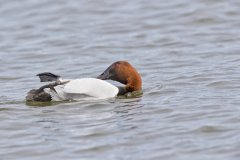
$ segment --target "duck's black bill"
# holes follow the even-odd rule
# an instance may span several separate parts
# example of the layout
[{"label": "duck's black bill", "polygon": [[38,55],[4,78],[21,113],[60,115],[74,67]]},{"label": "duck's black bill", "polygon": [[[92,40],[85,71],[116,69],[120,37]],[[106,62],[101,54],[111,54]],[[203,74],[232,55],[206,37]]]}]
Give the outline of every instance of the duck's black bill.
[{"label": "duck's black bill", "polygon": [[97,76],[97,79],[105,80],[109,79],[109,75],[104,73],[100,74],[102,75]]},{"label": "duck's black bill", "polygon": [[110,79],[111,76],[109,72],[109,69],[106,70],[101,74],[98,76],[97,77],[98,79],[105,80]]}]

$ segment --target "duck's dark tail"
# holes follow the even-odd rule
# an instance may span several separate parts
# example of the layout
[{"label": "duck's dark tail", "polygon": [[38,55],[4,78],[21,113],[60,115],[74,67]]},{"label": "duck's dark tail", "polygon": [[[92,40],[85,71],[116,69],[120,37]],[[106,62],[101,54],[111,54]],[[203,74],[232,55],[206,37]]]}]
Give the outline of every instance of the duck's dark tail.
[{"label": "duck's dark tail", "polygon": [[45,90],[39,89],[34,89],[30,90],[27,94],[26,99],[26,101],[33,101],[48,102],[52,100],[52,99],[51,95],[45,92],[43,91]]},{"label": "duck's dark tail", "polygon": [[51,83],[43,86],[38,89],[33,89],[28,92],[26,97],[26,101],[36,101],[47,102],[52,100],[52,99],[51,95],[45,92],[44,91],[45,88],[49,88],[56,92],[54,88],[56,86],[60,84],[58,81],[60,77],[59,75],[56,75],[49,72],[44,72],[36,75],[39,76],[40,80],[40,82],[49,82],[56,81],[53,83]]}]

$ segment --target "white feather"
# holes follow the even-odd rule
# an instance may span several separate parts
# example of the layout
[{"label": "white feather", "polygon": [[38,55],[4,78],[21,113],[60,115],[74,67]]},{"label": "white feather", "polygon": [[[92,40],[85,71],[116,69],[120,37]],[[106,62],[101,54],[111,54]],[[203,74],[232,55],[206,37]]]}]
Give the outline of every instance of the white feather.
[{"label": "white feather", "polygon": [[71,81],[65,85],[64,90],[63,90],[65,94],[80,94],[99,99],[102,99],[114,97],[118,94],[119,91],[118,88],[107,82],[99,79],[93,78],[83,78],[81,79],[76,79]]},{"label": "white feather", "polygon": [[64,85],[59,85],[53,88],[57,91],[56,92],[52,90],[49,88],[45,88],[44,91],[49,94],[51,95],[53,101],[61,101],[66,100],[68,99],[63,91]]},{"label": "white feather", "polygon": [[54,101],[71,100],[77,100],[102,99],[111,98],[117,96],[119,89],[113,85],[105,81],[99,79],[93,78],[81,78],[83,79],[79,79],[71,80],[67,83],[65,85],[61,85],[54,87],[56,91],[56,92],[53,91],[48,88],[47,87],[44,91],[48,93],[52,96],[52,100]]}]

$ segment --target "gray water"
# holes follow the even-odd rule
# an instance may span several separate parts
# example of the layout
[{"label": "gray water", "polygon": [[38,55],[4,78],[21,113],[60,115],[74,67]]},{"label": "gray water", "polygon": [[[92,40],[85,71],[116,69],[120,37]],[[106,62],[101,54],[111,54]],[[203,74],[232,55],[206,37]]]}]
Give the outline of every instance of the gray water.
[{"label": "gray water", "polygon": [[[240,155],[240,32],[240,2],[231,0],[195,0],[149,1],[141,0],[137,1],[121,0],[115,1],[99,0],[20,0],[2,1],[0,3],[0,160],[7,160],[13,159],[22,160],[49,160],[82,159],[127,160],[131,159],[144,160],[194,160],[226,160],[239,159]],[[118,60],[128,60],[141,74],[143,81],[143,96],[139,98],[127,99],[113,99],[95,102],[89,102],[59,103],[43,107],[26,105],[24,101],[27,90],[41,86],[36,74],[47,71],[61,75],[66,78],[96,77],[112,63]]]}]

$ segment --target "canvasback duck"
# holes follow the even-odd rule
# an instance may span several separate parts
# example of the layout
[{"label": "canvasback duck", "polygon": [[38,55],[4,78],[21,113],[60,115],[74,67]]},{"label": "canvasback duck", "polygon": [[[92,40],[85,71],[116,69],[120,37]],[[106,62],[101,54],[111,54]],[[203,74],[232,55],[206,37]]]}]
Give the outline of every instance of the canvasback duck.
[{"label": "canvasback duck", "polygon": [[[53,101],[76,100],[92,100],[112,98],[120,95],[124,95],[127,93],[137,91],[141,91],[142,87],[142,82],[141,77],[134,67],[126,61],[117,61],[111,65],[101,74],[96,78],[83,78],[71,80],[66,79],[62,79],[60,76],[47,72],[42,73],[38,74],[41,82],[52,82],[37,89],[33,89],[29,91],[26,97],[26,101],[39,101],[44,102]],[[117,87],[104,80],[111,80],[119,82],[126,86],[121,87]]]}]

